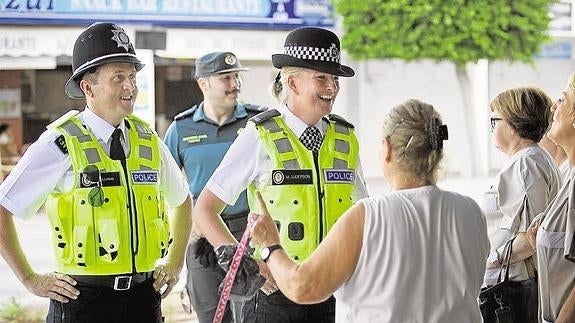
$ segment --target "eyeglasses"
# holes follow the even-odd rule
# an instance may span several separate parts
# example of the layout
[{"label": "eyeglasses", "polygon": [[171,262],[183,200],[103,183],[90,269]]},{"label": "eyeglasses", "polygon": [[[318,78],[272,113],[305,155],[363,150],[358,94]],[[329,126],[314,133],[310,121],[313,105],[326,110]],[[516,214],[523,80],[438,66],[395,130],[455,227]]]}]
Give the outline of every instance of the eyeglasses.
[{"label": "eyeglasses", "polygon": [[503,118],[497,117],[490,117],[490,128],[491,126],[490,130],[493,131],[496,125],[496,122],[499,121],[504,120]]}]

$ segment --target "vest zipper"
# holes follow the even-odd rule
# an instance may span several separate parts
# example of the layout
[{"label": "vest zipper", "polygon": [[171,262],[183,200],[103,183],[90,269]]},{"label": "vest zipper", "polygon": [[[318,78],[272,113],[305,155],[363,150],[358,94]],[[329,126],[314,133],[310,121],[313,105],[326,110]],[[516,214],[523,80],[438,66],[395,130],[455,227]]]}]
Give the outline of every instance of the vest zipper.
[{"label": "vest zipper", "polygon": [[[136,261],[135,257],[137,252],[138,239],[137,228],[137,220],[133,206],[133,193],[130,186],[129,181],[129,177],[126,164],[126,159],[120,160],[124,173],[126,183],[127,197],[127,202],[128,214],[130,218],[130,238],[131,247],[132,255],[131,253],[132,263],[132,273],[137,273],[136,268]],[[133,233],[135,228],[135,234]]]},{"label": "vest zipper", "polygon": [[318,245],[320,244],[323,239],[323,205],[322,198],[323,200],[323,195],[320,177],[321,175],[319,170],[318,153],[319,152],[312,152],[316,174],[317,185],[318,201],[319,212],[318,216],[319,220],[319,228]]}]

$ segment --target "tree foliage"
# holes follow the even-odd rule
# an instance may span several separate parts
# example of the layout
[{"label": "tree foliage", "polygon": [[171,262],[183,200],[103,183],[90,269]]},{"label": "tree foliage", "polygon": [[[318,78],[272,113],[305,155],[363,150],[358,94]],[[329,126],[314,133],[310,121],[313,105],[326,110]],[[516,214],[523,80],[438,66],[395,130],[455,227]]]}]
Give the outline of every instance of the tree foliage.
[{"label": "tree foliage", "polygon": [[356,60],[366,59],[399,58],[407,61],[421,59],[449,60],[460,68],[469,62],[475,63],[480,59],[520,61],[531,62],[533,55],[537,53],[542,43],[548,39],[547,31],[550,18],[548,13],[550,4],[557,2],[549,0],[361,0],[333,0],[336,10],[343,18],[344,35],[342,40],[345,51]]}]

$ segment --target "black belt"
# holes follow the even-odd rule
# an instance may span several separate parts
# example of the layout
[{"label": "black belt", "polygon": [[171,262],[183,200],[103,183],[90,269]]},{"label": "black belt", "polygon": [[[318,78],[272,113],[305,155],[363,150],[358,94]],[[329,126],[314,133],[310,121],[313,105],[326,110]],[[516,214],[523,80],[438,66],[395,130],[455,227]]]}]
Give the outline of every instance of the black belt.
[{"label": "black belt", "polygon": [[128,290],[132,287],[140,283],[144,282],[153,277],[153,272],[147,272],[143,273],[139,273],[128,275],[101,275],[103,276],[95,275],[68,275],[78,282],[91,285],[108,287],[119,291]]}]

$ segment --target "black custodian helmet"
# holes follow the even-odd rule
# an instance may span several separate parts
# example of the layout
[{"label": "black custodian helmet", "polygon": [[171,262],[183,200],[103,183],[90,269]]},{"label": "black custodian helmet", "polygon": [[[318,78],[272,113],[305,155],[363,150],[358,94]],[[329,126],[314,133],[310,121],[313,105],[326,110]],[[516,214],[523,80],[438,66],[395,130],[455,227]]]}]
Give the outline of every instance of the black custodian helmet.
[{"label": "black custodian helmet", "polygon": [[314,27],[303,27],[292,30],[288,35],[285,40],[283,53],[272,55],[272,63],[274,67],[281,68],[285,66],[300,67],[305,68],[343,77],[351,77],[355,75],[354,71],[351,67],[340,64],[340,41],[337,35],[331,31],[325,29]]},{"label": "black custodian helmet", "polygon": [[101,65],[113,62],[120,62],[133,63],[137,71],[140,71],[144,66],[136,56],[134,48],[126,32],[118,25],[111,23],[104,23],[101,22],[93,24],[80,34],[75,43],[73,51],[73,58],[72,62],[73,74],[68,80],[65,85],[65,92],[71,98],[76,99],[80,99],[84,98],[84,94],[79,86],[79,81],[82,75],[91,68]]}]

